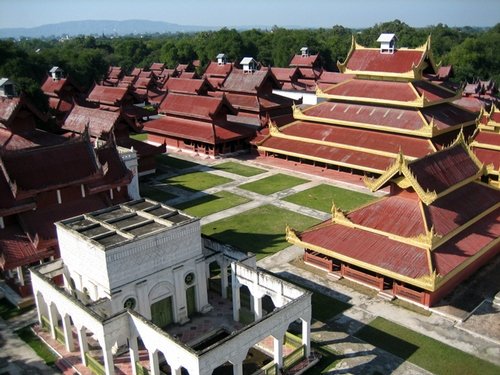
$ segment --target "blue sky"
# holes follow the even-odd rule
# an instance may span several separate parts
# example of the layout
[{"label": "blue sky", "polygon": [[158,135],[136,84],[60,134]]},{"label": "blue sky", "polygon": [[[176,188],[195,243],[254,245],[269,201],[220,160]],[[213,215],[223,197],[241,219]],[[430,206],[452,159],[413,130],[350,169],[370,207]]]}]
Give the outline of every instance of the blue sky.
[{"label": "blue sky", "polygon": [[500,0],[311,0],[175,0],[33,0],[0,0],[0,28],[9,27],[30,27],[73,20],[98,19],[114,20],[143,19],[161,21],[185,25],[225,26],[232,27],[252,25],[274,26],[330,27],[334,25],[342,25],[348,27],[362,27],[371,26],[375,23],[399,19],[414,27],[424,26],[442,23],[452,26],[492,26],[500,22]]}]

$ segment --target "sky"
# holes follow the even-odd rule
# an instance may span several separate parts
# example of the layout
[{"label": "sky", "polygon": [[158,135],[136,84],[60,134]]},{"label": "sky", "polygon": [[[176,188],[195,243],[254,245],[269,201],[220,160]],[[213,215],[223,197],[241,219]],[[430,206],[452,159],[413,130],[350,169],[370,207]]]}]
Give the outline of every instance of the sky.
[{"label": "sky", "polygon": [[500,22],[500,0],[243,0],[141,0],[0,0],[0,28],[15,27],[30,27],[75,20],[120,20],[139,19],[168,22],[183,25],[192,25],[230,27],[247,26],[296,26],[313,28],[340,25],[352,28],[372,26],[377,23],[398,19],[414,27],[420,27],[441,23],[451,26],[492,26]]}]

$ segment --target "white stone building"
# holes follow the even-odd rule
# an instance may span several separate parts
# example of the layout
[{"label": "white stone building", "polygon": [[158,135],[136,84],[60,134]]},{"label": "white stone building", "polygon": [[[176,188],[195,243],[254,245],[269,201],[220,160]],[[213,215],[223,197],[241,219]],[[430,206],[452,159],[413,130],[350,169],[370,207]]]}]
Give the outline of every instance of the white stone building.
[{"label": "white stone building", "polygon": [[[253,347],[259,347],[268,357],[267,372],[272,373],[310,356],[310,326],[311,314],[310,293],[257,269],[254,256],[241,253],[201,235],[200,220],[167,206],[148,200],[140,199],[117,206],[72,218],[56,223],[61,253],[61,259],[31,269],[33,290],[36,301],[40,325],[47,327],[52,337],[64,343],[67,352],[80,357],[83,364],[98,372],[113,374],[116,366],[122,366],[125,352],[130,373],[137,374],[147,369],[150,374],[170,373],[180,375],[182,369],[192,375],[211,374],[218,367],[232,365],[234,374],[243,374],[244,363]],[[291,340],[287,332],[291,326],[301,324],[301,336],[295,350],[287,356]],[[227,321],[222,320],[224,300],[230,308]],[[61,287],[55,282],[60,274],[64,280]],[[209,292],[209,284],[219,284]]]}]

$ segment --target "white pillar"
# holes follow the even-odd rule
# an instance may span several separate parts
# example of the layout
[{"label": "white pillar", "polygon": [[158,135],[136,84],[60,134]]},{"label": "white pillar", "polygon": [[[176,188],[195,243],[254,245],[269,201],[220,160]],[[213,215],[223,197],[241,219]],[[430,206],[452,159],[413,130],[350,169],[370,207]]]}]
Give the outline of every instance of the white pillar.
[{"label": "white pillar", "polygon": [[182,373],[182,368],[180,367],[175,368],[172,366],[170,366],[171,370],[171,374],[176,375],[181,375]]},{"label": "white pillar", "polygon": [[239,321],[239,311],[241,306],[240,303],[240,287],[239,285],[235,285],[234,281],[233,283],[232,288],[232,300],[233,316],[233,320],[235,321]]},{"label": "white pillar", "polygon": [[86,333],[86,328],[82,326],[80,329],[77,329],[78,338],[80,350],[81,360],[82,358],[82,362],[86,367],[87,365],[87,361],[85,355],[88,351],[88,343]]},{"label": "white pillar", "polygon": [[23,268],[24,267],[21,266],[17,267],[17,272],[18,280],[21,286],[23,286],[25,285],[24,274]]},{"label": "white pillar", "polygon": [[262,298],[255,295],[252,295],[253,301],[253,309],[255,317],[255,321],[262,319]]},{"label": "white pillar", "polygon": [[66,349],[69,353],[70,352],[74,351],[74,343],[72,329],[70,318],[70,316],[66,314],[62,319],[63,328],[65,343]]},{"label": "white pillar", "polygon": [[277,364],[278,368],[282,368],[283,364],[283,337],[282,335],[279,339],[273,336],[274,346],[273,355],[274,353],[274,362]]},{"label": "white pillar", "polygon": [[105,345],[101,345],[102,349],[102,353],[104,361],[104,369],[106,373],[106,375],[114,375],[115,371],[114,370],[114,364],[113,360],[112,347],[108,345],[105,339],[104,338],[103,343]]},{"label": "white pillar", "polygon": [[243,363],[242,361],[238,361],[235,363],[233,363],[233,375],[243,375]]},{"label": "white pillar", "polygon": [[227,265],[226,265],[222,262],[223,264],[220,266],[221,270],[221,296],[226,299],[227,299],[227,291],[228,283],[227,276],[228,278]]},{"label": "white pillar", "polygon": [[132,370],[132,375],[137,375],[137,371],[136,364],[139,360],[139,351],[138,347],[137,338],[136,337],[132,337],[130,338],[129,339],[129,353]]},{"label": "white pillar", "polygon": [[302,325],[302,345],[305,345],[305,352],[307,358],[310,354],[310,319],[301,319]]},{"label": "white pillar", "polygon": [[56,335],[55,328],[58,323],[57,318],[57,314],[56,309],[54,303],[50,303],[48,310],[50,325],[50,329],[51,337],[54,339],[56,339]]},{"label": "white pillar", "polygon": [[150,370],[150,374],[153,375],[160,375],[159,363],[158,356],[158,351],[154,350],[152,351],[148,349],[149,358],[150,366],[149,364]]},{"label": "white pillar", "polygon": [[44,326],[43,325],[42,318],[42,303],[44,302],[40,294],[36,291],[34,291],[35,300],[37,312],[37,317],[40,327]]}]

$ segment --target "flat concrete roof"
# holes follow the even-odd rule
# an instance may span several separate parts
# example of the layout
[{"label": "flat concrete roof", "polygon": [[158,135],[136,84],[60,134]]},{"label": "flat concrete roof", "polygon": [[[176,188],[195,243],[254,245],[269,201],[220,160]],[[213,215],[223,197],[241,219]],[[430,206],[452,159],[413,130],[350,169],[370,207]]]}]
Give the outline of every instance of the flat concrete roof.
[{"label": "flat concrete roof", "polygon": [[133,240],[139,238],[173,228],[199,219],[158,202],[147,199],[140,199],[92,212],[75,217],[60,221],[56,225],[63,228],[77,232],[82,238],[94,241],[101,245],[105,250]]}]

